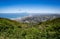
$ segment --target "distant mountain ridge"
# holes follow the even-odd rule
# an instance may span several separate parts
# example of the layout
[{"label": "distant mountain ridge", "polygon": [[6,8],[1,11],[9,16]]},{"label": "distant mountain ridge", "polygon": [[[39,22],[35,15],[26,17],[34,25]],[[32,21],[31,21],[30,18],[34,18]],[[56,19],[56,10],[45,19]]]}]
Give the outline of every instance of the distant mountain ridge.
[{"label": "distant mountain ridge", "polygon": [[34,23],[43,22],[49,20],[55,19],[56,18],[60,18],[60,14],[44,14],[46,15],[42,14],[44,15],[38,14],[36,15],[34,15],[23,17],[20,19],[16,19],[14,20],[26,23]]}]

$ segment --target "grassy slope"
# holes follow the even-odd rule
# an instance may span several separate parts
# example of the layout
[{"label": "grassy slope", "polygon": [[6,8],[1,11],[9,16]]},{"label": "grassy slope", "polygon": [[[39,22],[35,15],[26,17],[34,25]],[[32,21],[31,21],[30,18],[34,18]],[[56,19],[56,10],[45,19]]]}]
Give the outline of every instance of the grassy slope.
[{"label": "grassy slope", "polygon": [[[60,39],[60,18],[55,19],[50,21],[49,20],[40,24],[40,26],[44,29],[45,29],[47,33],[46,34],[48,39],[50,38],[51,39]],[[44,27],[45,28],[43,28],[43,27]]]},{"label": "grassy slope", "polygon": [[33,23],[31,27],[31,24],[21,23],[19,23],[13,20],[11,20],[4,18],[0,18],[0,39],[59,39],[60,37],[59,38],[60,34],[60,18],[55,19],[50,21],[48,21],[41,23],[37,24],[33,26]]}]

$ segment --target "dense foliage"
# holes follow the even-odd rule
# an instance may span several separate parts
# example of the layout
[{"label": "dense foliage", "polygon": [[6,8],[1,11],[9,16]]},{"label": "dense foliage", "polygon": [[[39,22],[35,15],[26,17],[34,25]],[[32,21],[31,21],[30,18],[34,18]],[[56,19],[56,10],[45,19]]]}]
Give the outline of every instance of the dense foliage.
[{"label": "dense foliage", "polygon": [[45,22],[41,22],[36,24],[28,23],[20,23],[13,20],[11,20],[4,18],[0,18],[0,39],[60,39],[60,18],[59,18],[52,20],[49,21],[49,20]]}]

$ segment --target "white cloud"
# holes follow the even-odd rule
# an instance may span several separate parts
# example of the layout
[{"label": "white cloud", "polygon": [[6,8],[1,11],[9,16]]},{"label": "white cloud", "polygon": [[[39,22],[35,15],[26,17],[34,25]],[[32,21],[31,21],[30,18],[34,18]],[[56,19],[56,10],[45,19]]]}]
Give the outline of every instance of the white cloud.
[{"label": "white cloud", "polygon": [[40,8],[37,7],[33,8],[35,7],[31,8],[24,8],[16,7],[18,8],[14,7],[10,7],[6,8],[0,9],[0,13],[21,13],[25,12],[30,13],[60,13],[59,9],[60,11],[60,9],[47,7],[38,7]]},{"label": "white cloud", "polygon": [[1,9],[0,13],[20,13],[25,12],[21,10],[20,12],[18,8],[3,8],[5,9]]}]

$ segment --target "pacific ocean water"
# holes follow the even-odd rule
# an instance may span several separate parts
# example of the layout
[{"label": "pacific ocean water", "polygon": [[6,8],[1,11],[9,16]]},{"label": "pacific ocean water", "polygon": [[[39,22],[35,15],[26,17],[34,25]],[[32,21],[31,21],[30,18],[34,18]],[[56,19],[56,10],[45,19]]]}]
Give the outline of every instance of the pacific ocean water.
[{"label": "pacific ocean water", "polygon": [[30,15],[27,13],[0,13],[0,17],[3,18],[13,18],[22,17]]}]

